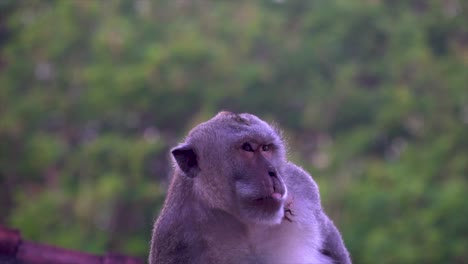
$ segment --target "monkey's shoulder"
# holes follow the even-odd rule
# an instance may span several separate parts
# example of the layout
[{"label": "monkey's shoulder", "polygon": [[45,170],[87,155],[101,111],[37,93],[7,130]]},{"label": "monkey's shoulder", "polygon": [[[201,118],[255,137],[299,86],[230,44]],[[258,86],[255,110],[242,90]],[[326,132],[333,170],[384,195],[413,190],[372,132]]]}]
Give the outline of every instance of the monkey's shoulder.
[{"label": "monkey's shoulder", "polygon": [[197,263],[196,259],[193,258],[197,256],[200,257],[202,252],[206,252],[206,243],[197,235],[196,230],[190,229],[188,225],[184,225],[171,220],[167,217],[163,215],[156,223],[153,234],[152,249],[153,258],[159,263]]},{"label": "monkey's shoulder", "polygon": [[283,176],[289,191],[290,191],[289,195],[295,199],[299,198],[302,201],[306,201],[310,205],[314,205],[314,207],[321,207],[320,195],[318,186],[313,179],[311,175],[302,168],[293,163],[289,162],[283,167]]}]

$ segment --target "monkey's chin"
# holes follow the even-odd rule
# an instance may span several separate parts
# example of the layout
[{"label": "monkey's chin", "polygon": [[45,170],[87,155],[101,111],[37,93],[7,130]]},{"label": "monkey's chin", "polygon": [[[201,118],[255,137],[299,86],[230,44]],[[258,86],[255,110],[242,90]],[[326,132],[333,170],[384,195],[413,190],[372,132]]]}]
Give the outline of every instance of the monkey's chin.
[{"label": "monkey's chin", "polygon": [[282,220],[284,216],[284,204],[283,200],[280,196],[276,196],[272,195],[272,196],[257,198],[249,201],[246,205],[244,209],[246,214],[246,220],[255,224],[270,225],[274,225],[279,224]]}]

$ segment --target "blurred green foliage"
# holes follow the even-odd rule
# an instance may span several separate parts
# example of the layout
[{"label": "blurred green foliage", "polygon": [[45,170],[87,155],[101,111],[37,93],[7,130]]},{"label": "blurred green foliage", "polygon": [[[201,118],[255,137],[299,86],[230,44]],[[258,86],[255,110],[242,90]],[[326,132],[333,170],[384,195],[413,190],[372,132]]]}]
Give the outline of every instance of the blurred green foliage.
[{"label": "blurred green foliage", "polygon": [[222,110],[253,113],[280,124],[290,145],[290,158],[313,173],[321,188],[324,206],[341,230],[355,263],[468,263],[468,2],[459,0],[436,1],[404,0],[226,1],[139,0],[85,1],[3,0],[0,4],[0,222],[21,229],[25,238],[91,252],[115,251],[146,256],[153,222],[163,201],[171,167],[168,152],[192,126]]}]

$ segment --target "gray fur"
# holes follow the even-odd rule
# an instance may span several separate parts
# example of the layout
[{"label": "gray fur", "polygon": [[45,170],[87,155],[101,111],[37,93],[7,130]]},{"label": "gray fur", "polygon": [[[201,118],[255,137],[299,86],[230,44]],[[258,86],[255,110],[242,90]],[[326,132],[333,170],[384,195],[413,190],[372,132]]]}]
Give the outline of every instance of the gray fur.
[{"label": "gray fur", "polygon": [[[280,134],[272,127],[254,115],[222,112],[210,120],[195,127],[189,134],[184,142],[172,150],[175,166],[173,178],[162,211],[154,226],[149,259],[149,264],[190,263],[312,263],[318,264],[333,263],[338,264],[351,262],[338,230],[322,210],[318,187],[309,175],[305,171],[286,160],[285,147]],[[245,146],[246,141],[253,150],[247,152]]]}]

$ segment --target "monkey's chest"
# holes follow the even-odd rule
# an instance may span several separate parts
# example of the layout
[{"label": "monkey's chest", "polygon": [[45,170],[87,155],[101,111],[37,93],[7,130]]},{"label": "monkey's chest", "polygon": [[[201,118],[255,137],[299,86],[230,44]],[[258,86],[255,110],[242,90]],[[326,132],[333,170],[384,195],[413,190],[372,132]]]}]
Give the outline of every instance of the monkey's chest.
[{"label": "monkey's chest", "polygon": [[266,230],[265,232],[257,233],[252,241],[253,253],[259,261],[257,263],[268,263],[272,264],[293,263],[322,264],[333,264],[332,260],[320,252],[321,240],[317,233],[306,226],[302,226],[297,223],[291,223],[287,222],[275,227],[271,228],[275,230]]}]

